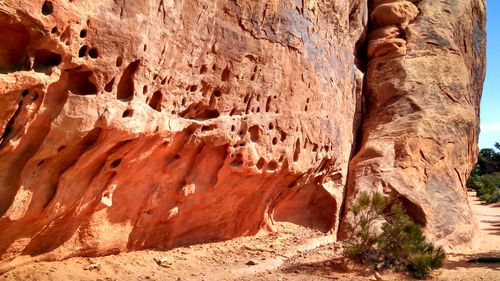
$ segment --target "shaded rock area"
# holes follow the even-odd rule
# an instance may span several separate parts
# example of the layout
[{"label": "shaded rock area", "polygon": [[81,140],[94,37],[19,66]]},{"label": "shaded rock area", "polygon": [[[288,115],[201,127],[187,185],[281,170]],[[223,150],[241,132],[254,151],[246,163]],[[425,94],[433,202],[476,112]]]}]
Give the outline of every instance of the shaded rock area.
[{"label": "shaded rock area", "polygon": [[0,2],[0,34],[9,40],[0,40],[0,271],[33,260],[53,260],[79,256],[96,256],[147,248],[164,249],[255,234],[260,230],[275,231],[276,222],[286,222],[336,234],[351,200],[361,190],[380,190],[401,200],[410,216],[423,225],[431,237],[453,245],[470,242],[475,230],[464,185],[477,153],[478,116],[485,62],[485,2],[480,0],[430,2],[434,1],[359,0],[325,1],[166,0],[144,1],[43,0],[23,1],[5,0]]}]

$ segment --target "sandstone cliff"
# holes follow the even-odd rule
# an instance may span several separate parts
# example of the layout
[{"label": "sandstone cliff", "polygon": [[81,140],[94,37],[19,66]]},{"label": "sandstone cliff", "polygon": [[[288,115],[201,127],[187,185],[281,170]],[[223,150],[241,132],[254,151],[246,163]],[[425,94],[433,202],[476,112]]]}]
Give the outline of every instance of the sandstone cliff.
[{"label": "sandstone cliff", "polygon": [[463,186],[477,152],[478,109],[484,74],[484,44],[485,2],[480,0],[450,1],[345,0],[341,1],[160,0],[150,1],[39,0],[29,1],[1,0],[0,5],[0,155],[0,258],[7,267],[28,259],[60,259],[78,255],[100,255],[143,248],[167,248],[254,234],[261,229],[272,230],[274,221],[286,221],[326,231],[338,231],[349,202],[360,190],[381,190],[401,200],[411,216],[425,226],[432,238],[451,243],[468,242],[475,230]]}]

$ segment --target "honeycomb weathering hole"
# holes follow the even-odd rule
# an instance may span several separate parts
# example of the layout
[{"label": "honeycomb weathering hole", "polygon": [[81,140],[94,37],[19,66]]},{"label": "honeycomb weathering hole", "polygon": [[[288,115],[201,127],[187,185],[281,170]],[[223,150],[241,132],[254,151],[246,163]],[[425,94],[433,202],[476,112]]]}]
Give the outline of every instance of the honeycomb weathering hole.
[{"label": "honeycomb weathering hole", "polygon": [[159,91],[157,91],[153,93],[153,95],[148,103],[150,107],[159,112],[161,112],[161,108],[162,100],[163,97],[161,92]]},{"label": "honeycomb weathering hole", "polygon": [[18,24],[14,24],[0,17],[0,33],[2,38],[8,38],[8,40],[4,39],[0,40],[0,73],[5,73],[20,70],[24,67],[25,60],[27,57],[26,47],[30,44],[31,38],[27,29],[24,25]]},{"label": "honeycomb weathering hole", "polygon": [[134,92],[134,80],[136,72],[138,69],[140,64],[140,60],[136,60],[128,65],[126,69],[124,71],[120,80],[118,84],[117,98],[123,101],[129,101],[133,98]]},{"label": "honeycomb weathering hole", "polygon": [[68,86],[68,90],[77,95],[93,95],[97,94],[97,87],[93,82],[89,80],[92,75],[92,71],[73,71],[69,73]]},{"label": "honeycomb weathering hole", "polygon": [[51,1],[45,1],[43,5],[42,6],[42,14],[46,16],[51,15],[53,12],[53,5]]},{"label": "honeycomb weathering hole", "polygon": [[58,54],[45,49],[40,49],[35,52],[35,56],[33,69],[36,71],[40,72],[52,67],[56,66],[60,64],[62,60],[61,55]]}]

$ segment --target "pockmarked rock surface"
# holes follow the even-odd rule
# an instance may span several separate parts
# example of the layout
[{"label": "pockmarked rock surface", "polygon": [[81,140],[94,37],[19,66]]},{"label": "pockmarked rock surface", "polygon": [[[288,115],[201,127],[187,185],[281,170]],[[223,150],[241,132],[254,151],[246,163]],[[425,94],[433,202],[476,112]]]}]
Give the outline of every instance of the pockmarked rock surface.
[{"label": "pockmarked rock surface", "polygon": [[480,0],[454,1],[368,1],[362,0],[255,1],[161,0],[149,1],[39,0],[27,1],[1,0],[0,5],[0,251],[1,271],[32,260],[51,260],[79,256],[94,256],[146,248],[164,249],[255,234],[261,229],[273,231],[274,221],[289,222],[324,231],[337,232],[351,201],[359,191],[380,189],[402,201],[410,215],[425,226],[432,238],[459,244],[471,240],[475,228],[466,197],[464,184],[477,153],[478,113],[485,63],[485,2]]}]

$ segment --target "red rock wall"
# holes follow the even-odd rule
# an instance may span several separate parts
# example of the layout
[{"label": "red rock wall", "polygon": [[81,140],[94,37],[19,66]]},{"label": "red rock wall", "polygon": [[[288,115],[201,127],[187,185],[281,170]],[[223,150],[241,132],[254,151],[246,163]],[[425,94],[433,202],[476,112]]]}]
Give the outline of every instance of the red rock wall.
[{"label": "red rock wall", "polygon": [[360,190],[381,191],[401,200],[412,218],[426,228],[428,235],[445,245],[457,245],[469,242],[475,233],[476,226],[467,200],[465,182],[477,158],[477,144],[479,113],[479,104],[485,72],[485,2],[480,0],[462,1],[423,1],[372,1],[368,48],[368,60],[365,95],[366,110],[364,117],[361,148],[351,162],[348,189],[348,203]]},{"label": "red rock wall", "polygon": [[[0,40],[0,255],[5,269],[31,259],[60,259],[78,255],[100,255],[143,248],[168,248],[253,234],[262,228],[272,230],[274,221],[287,221],[335,233],[350,201],[360,189],[381,189],[407,203],[409,213],[425,224],[429,233],[439,240],[457,236],[462,228],[463,242],[474,229],[461,227],[471,222],[463,185],[477,151],[478,107],[484,70],[484,4],[480,0],[446,1],[434,6],[430,1],[340,1],[161,0],[151,1],[36,0],[30,1],[3,0],[0,4],[0,34],[9,40]],[[455,210],[442,217],[436,210],[447,207]]]},{"label": "red rock wall", "polygon": [[360,104],[360,74],[355,65],[354,47],[364,29],[366,10],[362,1],[319,2],[315,1],[204,1],[92,1],[88,0],[16,1],[0,2],[0,33],[10,38],[0,42],[0,97],[2,134],[0,148],[0,254],[4,262],[21,255],[34,255],[41,259],[58,259],[78,255],[99,255],[149,247],[165,248],[255,234],[261,228],[273,229],[273,221],[288,221],[324,230],[336,229],[346,181],[347,165],[355,135],[355,115]]}]

